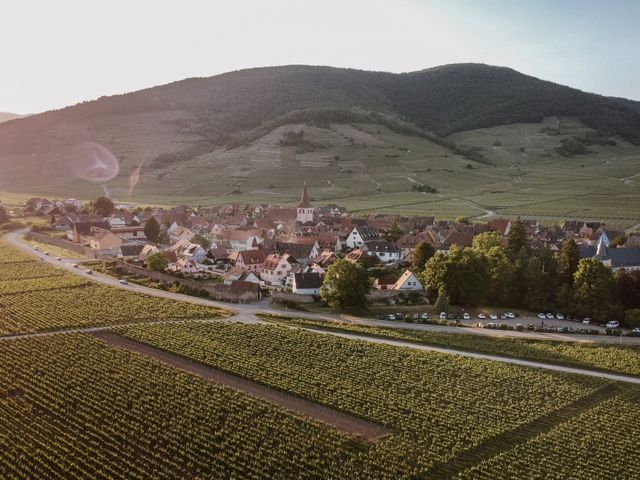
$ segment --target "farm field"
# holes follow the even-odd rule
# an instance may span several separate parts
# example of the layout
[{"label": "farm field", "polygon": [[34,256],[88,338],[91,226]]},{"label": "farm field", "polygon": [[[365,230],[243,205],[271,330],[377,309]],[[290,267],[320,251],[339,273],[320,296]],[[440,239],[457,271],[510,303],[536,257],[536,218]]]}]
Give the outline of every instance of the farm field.
[{"label": "farm field", "polygon": [[[115,198],[147,204],[168,205],[187,204],[207,206],[229,203],[274,203],[293,205],[298,201],[302,182],[308,182],[312,201],[317,204],[337,203],[356,213],[389,212],[411,215],[432,215],[439,219],[492,216],[535,218],[551,223],[563,219],[579,219],[603,221],[610,225],[629,227],[640,223],[640,147],[616,138],[616,146],[589,145],[587,154],[565,157],[556,152],[562,140],[591,133],[590,129],[573,119],[552,117],[536,124],[515,124],[457,133],[447,138],[461,148],[474,149],[486,158],[483,162],[474,161],[421,137],[400,134],[380,125],[359,123],[330,125],[322,127],[304,124],[284,125],[245,145],[228,150],[222,148],[186,161],[142,169],[141,180],[128,198],[128,175],[117,177],[109,188]],[[71,186],[67,181],[57,189],[50,183],[33,186],[35,195],[56,195],[71,191],[79,198],[94,198],[102,192],[98,186],[76,181]],[[279,143],[286,132],[303,131],[307,142],[299,146],[284,146]],[[412,189],[418,186],[429,186],[437,189],[437,193],[421,193]],[[172,186],[169,194],[165,185]]]},{"label": "farm field", "polygon": [[235,324],[219,324],[159,325],[117,328],[119,332],[129,337],[317,402],[392,428],[396,432],[369,449],[370,461],[392,468],[392,478],[422,477],[429,478],[448,478],[440,472],[458,472],[573,419],[577,414],[618,393],[611,383],[596,379],[579,377],[428,352],[413,352],[402,348],[368,344],[279,326]]},{"label": "farm field", "polygon": [[264,320],[283,324],[315,329],[356,333],[379,337],[410,341],[442,347],[491,354],[561,365],[634,375],[640,376],[640,347],[608,345],[519,338],[506,339],[467,334],[440,333],[405,329],[377,327],[339,322],[330,322],[274,315],[258,315]]},{"label": "farm field", "polygon": [[178,319],[212,318],[225,313],[219,309],[147,296],[89,282],[65,271],[42,263],[9,246],[0,239],[0,336],[54,330],[70,327],[95,326],[126,323],[130,322]]},{"label": "farm field", "polygon": [[118,479],[209,478],[213,479],[328,478],[389,478],[387,473],[366,462],[366,448],[353,437],[300,417],[252,397],[181,372],[139,355],[114,348],[83,333],[16,340],[3,343],[0,367],[0,477],[9,480],[41,478]]}]

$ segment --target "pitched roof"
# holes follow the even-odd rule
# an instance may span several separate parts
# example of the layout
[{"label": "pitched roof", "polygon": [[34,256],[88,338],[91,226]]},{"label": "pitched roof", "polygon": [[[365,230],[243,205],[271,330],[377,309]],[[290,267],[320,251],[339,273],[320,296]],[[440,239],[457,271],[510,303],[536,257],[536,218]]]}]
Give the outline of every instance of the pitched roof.
[{"label": "pitched roof", "polygon": [[308,273],[298,273],[294,274],[294,282],[297,289],[311,289],[320,288],[323,282],[322,278],[320,274],[315,272],[310,272]]},{"label": "pitched roof", "polygon": [[120,246],[120,250],[121,254],[126,257],[127,256],[136,256],[140,254],[145,246],[146,245],[140,244],[128,244]]},{"label": "pitched roof", "polygon": [[303,191],[300,202],[298,204],[297,208],[312,208],[312,205],[309,199],[306,182],[304,182]]},{"label": "pitched roof", "polygon": [[241,257],[245,265],[255,265],[264,263],[267,256],[267,253],[262,250],[246,250],[238,253],[238,257]]}]

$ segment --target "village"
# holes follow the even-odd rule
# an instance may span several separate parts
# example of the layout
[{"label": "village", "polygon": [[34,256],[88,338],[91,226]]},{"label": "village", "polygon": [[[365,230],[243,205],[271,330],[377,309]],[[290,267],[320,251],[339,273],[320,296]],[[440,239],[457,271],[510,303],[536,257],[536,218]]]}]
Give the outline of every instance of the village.
[{"label": "village", "polygon": [[[475,237],[485,232],[497,232],[506,244],[514,221],[500,218],[481,223],[460,219],[456,221],[437,221],[432,217],[407,217],[395,214],[352,215],[344,208],[334,204],[314,206],[305,183],[298,205],[294,207],[282,207],[278,205],[229,205],[199,209],[183,206],[167,209],[116,205],[102,217],[75,199],[50,201],[42,198],[31,198],[25,205],[25,214],[49,217],[50,231],[31,232],[45,242],[58,241],[63,247],[76,246],[95,258],[115,261],[127,271],[204,288],[213,298],[237,302],[257,301],[267,294],[275,300],[297,303],[310,303],[318,300],[327,269],[338,259],[361,265],[371,273],[371,289],[366,298],[371,302],[400,303],[410,291],[413,303],[428,303],[425,287],[412,267],[414,249],[421,243],[428,243],[435,252],[449,252],[452,247],[471,247]],[[546,248],[557,254],[566,240],[577,242],[581,258],[595,258],[613,270],[640,271],[640,233],[625,235],[625,231],[594,222],[570,220],[557,225],[543,225],[536,221],[522,221],[532,249]],[[160,268],[149,264],[149,257],[161,257]]]}]

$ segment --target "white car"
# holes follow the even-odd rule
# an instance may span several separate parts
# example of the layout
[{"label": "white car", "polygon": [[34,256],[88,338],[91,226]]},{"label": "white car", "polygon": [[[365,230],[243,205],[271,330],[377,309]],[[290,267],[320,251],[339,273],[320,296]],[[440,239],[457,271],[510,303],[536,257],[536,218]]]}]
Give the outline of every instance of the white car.
[{"label": "white car", "polygon": [[589,325],[591,323],[591,319],[590,318],[586,318],[582,320],[582,323],[586,325]]},{"label": "white car", "polygon": [[554,319],[554,315],[551,313],[547,313],[546,316],[547,319]]},{"label": "white car", "polygon": [[490,319],[493,320],[497,320],[498,318],[497,314],[493,313],[490,314]]},{"label": "white car", "polygon": [[632,329],[632,333],[637,334],[635,333],[640,334],[640,327],[636,327]]},{"label": "white car", "polygon": [[125,279],[121,279],[120,278],[119,283],[124,285],[128,285],[128,281]]},{"label": "white car", "polygon": [[49,253],[45,251],[43,252],[45,256],[49,256]]},{"label": "white car", "polygon": [[56,256],[56,260],[58,261],[62,261],[62,258],[58,256],[57,258]]},{"label": "white car", "polygon": [[87,270],[85,270],[86,275],[87,274],[91,274],[89,275],[93,274],[93,271],[89,269]]},{"label": "white car", "polygon": [[482,319],[482,320],[486,319],[486,315],[484,313],[480,313],[479,315],[478,313],[478,319]]},{"label": "white car", "polygon": [[505,312],[506,317],[509,319],[515,319],[515,314],[511,312],[507,312],[506,314]]},{"label": "white car", "polygon": [[557,313],[555,317],[558,320],[564,320],[564,315],[560,313]]},{"label": "white car", "polygon": [[542,320],[546,319],[546,315],[543,313],[538,313],[538,318]]},{"label": "white car", "polygon": [[426,320],[428,320],[430,318],[429,313],[426,313],[426,312],[421,315],[421,319]]},{"label": "white car", "polygon": [[439,316],[440,319],[445,320],[446,320],[447,316],[445,312],[441,312]]},{"label": "white car", "polygon": [[606,328],[609,329],[616,329],[620,327],[620,323],[617,321],[610,321],[606,324]]},{"label": "white car", "polygon": [[470,316],[468,312],[467,314],[466,311],[463,315],[463,319],[466,320],[470,320]]}]

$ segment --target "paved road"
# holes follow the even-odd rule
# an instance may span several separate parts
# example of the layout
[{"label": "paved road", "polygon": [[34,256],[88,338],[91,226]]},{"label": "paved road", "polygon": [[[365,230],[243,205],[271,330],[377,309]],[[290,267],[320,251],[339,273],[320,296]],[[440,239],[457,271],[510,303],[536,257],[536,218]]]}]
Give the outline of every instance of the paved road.
[{"label": "paved road", "polygon": [[341,321],[354,324],[381,327],[428,331],[443,333],[467,334],[484,335],[494,337],[512,337],[549,340],[556,340],[591,343],[602,343],[640,345],[640,338],[626,337],[591,336],[534,332],[520,332],[516,331],[453,327],[437,325],[416,324],[400,322],[392,322],[346,315],[332,314],[316,314],[307,312],[287,311],[268,305],[269,299],[265,298],[260,302],[249,304],[230,304],[161,290],[134,284],[123,285],[115,278],[97,273],[87,274],[83,268],[76,268],[72,266],[75,261],[65,259],[59,261],[52,257],[35,250],[20,238],[27,231],[21,230],[8,233],[6,237],[9,243],[25,252],[36,256],[49,263],[67,270],[72,273],[82,276],[87,279],[131,291],[158,297],[167,298],[201,305],[212,306],[227,310],[239,321],[255,321],[255,315],[259,313],[285,314],[308,319],[326,321]]},{"label": "paved road", "polygon": [[[266,305],[266,301],[248,305],[230,305],[225,303],[178,294],[132,284],[126,285],[121,284],[115,279],[106,275],[88,274],[83,270],[75,268],[69,262],[57,260],[34,250],[20,241],[23,231],[10,233],[7,238],[11,244],[24,251],[37,256],[50,263],[66,269],[73,273],[94,281],[145,294],[189,302],[196,304],[212,306],[228,310],[231,314],[226,320],[248,323],[262,323],[254,314],[261,313],[283,313],[283,311]],[[329,334],[341,337],[426,351],[433,351],[530,367],[596,377],[629,383],[640,384],[640,378],[594,371],[585,369],[567,367],[511,358],[424,345],[390,339],[384,339],[349,333],[331,332],[306,328],[304,329],[323,334]],[[570,337],[551,334],[542,334],[536,335],[528,333],[511,331],[500,331],[418,324],[401,324],[349,316],[311,314],[307,312],[295,312],[295,316],[318,320],[338,320],[363,325],[459,333],[464,334],[483,334],[532,338],[537,337],[579,341],[585,341],[583,337],[574,339]],[[96,327],[76,328],[47,332],[22,334],[0,337],[0,341],[71,333],[90,333],[108,330],[116,326],[100,326]],[[180,323],[195,322],[218,322],[222,319],[212,319],[208,320],[172,320],[132,323],[127,325]],[[632,340],[637,341],[637,338],[626,338],[627,341]],[[598,340],[606,340],[605,336]]]}]

